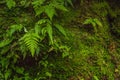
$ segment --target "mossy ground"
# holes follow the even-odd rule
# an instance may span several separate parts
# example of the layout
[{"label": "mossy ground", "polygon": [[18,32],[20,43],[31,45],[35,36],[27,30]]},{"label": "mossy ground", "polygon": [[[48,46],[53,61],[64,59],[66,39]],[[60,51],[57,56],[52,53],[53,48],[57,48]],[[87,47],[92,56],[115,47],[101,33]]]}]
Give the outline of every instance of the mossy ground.
[{"label": "mossy ground", "polygon": [[[111,24],[107,21],[107,17],[105,16],[102,17],[98,9],[98,13],[94,13],[96,12],[94,10],[90,10],[94,8],[96,4],[95,3],[91,3],[93,4],[92,6],[90,2],[88,6],[85,2],[84,7],[83,5],[78,7],[78,9],[71,12],[70,13],[74,12],[73,13],[73,15],[67,15],[70,16],[66,18],[71,18],[68,20],[72,20],[66,25],[70,27],[67,27],[68,30],[69,28],[70,33],[72,33],[73,38],[70,38],[74,40],[72,49],[74,52],[73,51],[74,56],[72,60],[73,60],[73,68],[76,73],[77,74],[69,79],[72,80],[108,80],[116,80],[120,78],[120,62],[119,64],[120,58],[120,48],[119,43],[120,45],[119,37],[113,38],[117,35],[114,34],[114,35],[110,32],[110,28],[109,24]],[[100,20],[103,25],[102,29],[99,29],[97,33],[96,34],[93,28],[93,27],[94,26],[81,24],[88,18],[97,18]],[[101,13],[105,14],[104,12]],[[95,78],[97,77],[98,79]]]}]

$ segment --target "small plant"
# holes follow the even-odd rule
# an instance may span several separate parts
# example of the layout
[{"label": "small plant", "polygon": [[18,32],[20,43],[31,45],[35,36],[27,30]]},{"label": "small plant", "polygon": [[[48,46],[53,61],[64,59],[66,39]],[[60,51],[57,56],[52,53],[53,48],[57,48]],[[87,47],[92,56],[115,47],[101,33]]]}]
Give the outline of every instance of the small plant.
[{"label": "small plant", "polygon": [[97,31],[97,26],[100,27],[102,27],[102,23],[96,18],[92,19],[93,18],[89,18],[85,20],[83,24],[92,24],[93,28],[94,26],[94,30],[97,34],[98,29]]}]

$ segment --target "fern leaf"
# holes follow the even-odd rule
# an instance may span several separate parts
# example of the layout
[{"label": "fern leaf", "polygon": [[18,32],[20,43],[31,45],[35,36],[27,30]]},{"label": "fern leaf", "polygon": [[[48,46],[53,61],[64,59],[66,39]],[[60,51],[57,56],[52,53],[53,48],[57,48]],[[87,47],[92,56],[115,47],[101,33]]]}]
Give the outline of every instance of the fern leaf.
[{"label": "fern leaf", "polygon": [[47,24],[47,31],[52,45],[53,43],[53,38],[52,34],[53,34],[52,30],[52,26],[49,24]]},{"label": "fern leaf", "polygon": [[45,12],[48,16],[50,19],[51,21],[53,17],[56,13],[55,9],[54,8],[54,7],[48,5],[48,6],[45,7]]},{"label": "fern leaf", "polygon": [[33,7],[40,6],[47,0],[35,0],[31,3],[35,6]]},{"label": "fern leaf", "polygon": [[95,80],[99,80],[97,76],[93,76]]},{"label": "fern leaf", "polygon": [[42,7],[38,7],[34,8],[35,12],[36,12],[36,16],[41,15],[44,11],[44,9],[45,11],[44,6],[40,6]]},{"label": "fern leaf", "polygon": [[40,34],[41,32],[41,28],[37,23],[35,26],[35,32],[36,34]]},{"label": "fern leaf", "polygon": [[9,29],[8,33],[11,37],[12,35],[15,31],[22,31],[20,30],[24,27],[20,24],[17,24],[10,26],[10,31]]},{"label": "fern leaf", "polygon": [[97,19],[95,17],[94,21],[98,26],[102,27],[102,23]]},{"label": "fern leaf", "polygon": [[64,29],[61,25],[57,24],[55,24],[55,26],[65,37],[66,35],[66,33]]},{"label": "fern leaf", "polygon": [[83,24],[91,24],[93,21],[93,19],[91,18],[89,18],[85,20]]},{"label": "fern leaf", "polygon": [[43,24],[47,22],[52,23],[48,21],[50,20],[46,19],[42,19],[38,21],[37,24],[39,25]]},{"label": "fern leaf", "polygon": [[30,51],[32,56],[34,56],[35,53],[38,47],[39,40],[40,38],[37,34],[33,33],[29,33],[31,32],[27,33],[19,40],[23,43],[21,44],[25,44],[28,48]]},{"label": "fern leaf", "polygon": [[47,31],[47,28],[46,30],[47,27],[43,27],[45,28],[42,28],[41,32],[44,37]]},{"label": "fern leaf", "polygon": [[57,9],[64,11],[68,11],[64,6],[63,4],[60,4],[56,2],[55,2],[51,5],[53,6]]},{"label": "fern leaf", "polygon": [[0,48],[1,48],[11,43],[12,40],[3,40],[5,41],[1,41],[0,44]]},{"label": "fern leaf", "polygon": [[43,3],[47,0],[34,0],[32,3],[33,6],[36,13],[36,16],[41,15],[44,11],[45,7],[44,9],[44,6],[40,6],[43,4],[45,4]]},{"label": "fern leaf", "polygon": [[93,20],[91,23],[93,27],[96,27],[96,24]]}]

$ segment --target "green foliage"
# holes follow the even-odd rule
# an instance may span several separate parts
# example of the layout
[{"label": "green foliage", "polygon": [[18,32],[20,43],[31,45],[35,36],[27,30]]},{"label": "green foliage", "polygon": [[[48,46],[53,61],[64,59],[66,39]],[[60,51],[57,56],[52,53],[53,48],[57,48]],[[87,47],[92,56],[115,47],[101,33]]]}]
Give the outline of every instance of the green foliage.
[{"label": "green foliage", "polygon": [[6,0],[6,3],[9,9],[12,9],[10,8],[15,7],[16,4],[14,0]]},{"label": "green foliage", "polygon": [[9,44],[10,44],[11,41],[9,40],[3,40],[5,41],[1,41],[0,44],[0,48],[1,48]]},{"label": "green foliage", "polygon": [[39,45],[40,39],[40,38],[37,34],[28,32],[29,33],[27,33],[19,40],[23,43],[21,44],[25,44],[28,48],[30,51],[32,56],[36,55],[35,54],[35,50],[36,51]]},{"label": "green foliage", "polygon": [[102,25],[102,24],[98,19],[94,19],[90,18],[88,19],[86,19],[84,23],[85,24],[92,24],[93,27],[96,27],[97,25],[101,27]]},{"label": "green foliage", "polygon": [[118,45],[120,42],[119,38],[120,34],[119,25],[120,27],[119,20],[120,22],[119,15],[119,4],[114,2],[116,4],[115,6],[109,1],[103,0],[99,1],[99,0],[96,1],[94,0],[90,2],[87,0],[47,0],[0,0],[0,28],[1,26],[0,33],[0,79],[3,80],[92,80],[90,79],[97,80],[114,80],[119,78],[120,72],[120,64],[119,66],[120,58],[120,46]]},{"label": "green foliage", "polygon": [[55,24],[55,26],[66,38],[67,36],[67,35],[64,29],[61,25],[57,24]]},{"label": "green foliage", "polygon": [[96,75],[95,77],[94,75],[94,79],[97,80],[99,80]]},{"label": "green foliage", "polygon": [[[34,79],[38,79],[36,80],[43,79],[52,78],[52,74],[54,74],[49,69],[51,66],[46,63],[45,62],[46,66],[41,63],[42,62],[47,61],[47,58],[43,58],[49,56],[53,52],[54,55],[58,55],[61,59],[63,59],[61,55],[64,54],[63,58],[64,57],[68,57],[69,49],[66,43],[63,42],[62,37],[64,37],[67,39],[63,39],[65,40],[69,39],[67,38],[67,34],[63,27],[64,26],[61,22],[60,24],[61,17],[60,19],[58,15],[62,15],[64,11],[65,12],[68,11],[67,6],[64,5],[69,3],[72,7],[72,3],[71,0],[48,0],[50,1],[44,0],[32,0],[34,1],[26,0],[21,0],[23,1],[15,0],[7,0],[5,1],[0,1],[0,4],[2,4],[2,6],[0,6],[0,10],[3,12],[0,12],[0,21],[2,21],[2,23],[0,23],[1,28],[0,33],[0,40],[1,38],[0,45],[0,69],[1,67],[0,74],[0,79],[5,79],[5,80],[9,79],[18,80],[18,77],[20,80],[24,79],[27,80]],[[39,73],[39,70],[34,73],[32,73],[36,70],[39,69],[43,69],[43,71]],[[28,68],[30,68],[29,64],[32,64],[31,68],[35,67],[35,69],[34,69],[28,70]],[[32,60],[31,59],[36,61],[33,63],[29,60]],[[57,57],[58,56],[54,57],[57,58]],[[55,69],[58,67],[54,68]]]},{"label": "green foliage", "polygon": [[86,19],[83,24],[87,25],[88,24],[92,24],[92,25],[94,29],[95,33],[98,33],[98,30],[102,30],[100,29],[104,27],[103,26],[101,22],[96,18],[95,19],[89,18],[90,19]]}]

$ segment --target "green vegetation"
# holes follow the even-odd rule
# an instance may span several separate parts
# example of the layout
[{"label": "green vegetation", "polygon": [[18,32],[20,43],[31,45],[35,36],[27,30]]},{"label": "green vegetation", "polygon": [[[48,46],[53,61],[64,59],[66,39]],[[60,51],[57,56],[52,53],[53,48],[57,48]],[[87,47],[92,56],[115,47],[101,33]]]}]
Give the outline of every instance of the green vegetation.
[{"label": "green vegetation", "polygon": [[0,0],[0,28],[1,26],[0,33],[0,80],[115,80],[120,79],[120,22],[120,4],[119,6],[120,1],[114,0],[115,1],[107,0],[51,0]]}]

